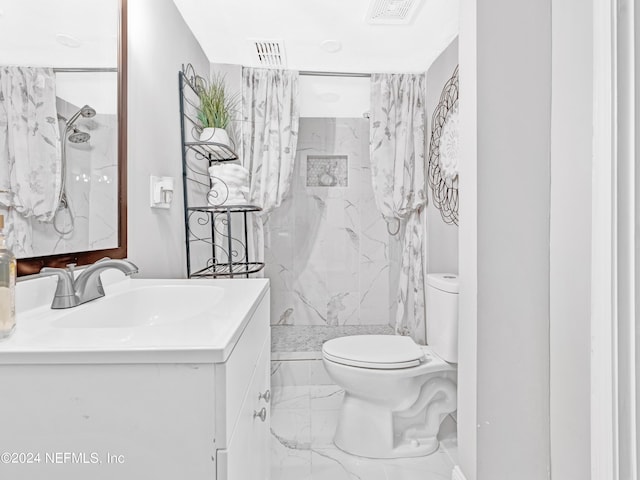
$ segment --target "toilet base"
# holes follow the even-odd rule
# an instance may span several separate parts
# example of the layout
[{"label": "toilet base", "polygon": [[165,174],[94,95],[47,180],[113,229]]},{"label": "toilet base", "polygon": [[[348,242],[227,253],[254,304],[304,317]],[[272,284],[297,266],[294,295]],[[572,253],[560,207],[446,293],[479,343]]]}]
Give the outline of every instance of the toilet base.
[{"label": "toilet base", "polygon": [[415,427],[396,432],[399,419],[387,408],[373,404],[369,401],[363,401],[346,393],[343,403],[334,440],[334,444],[341,450],[353,455],[369,458],[386,458],[390,459],[416,457],[430,455],[439,449],[439,443],[437,436],[439,421],[434,434],[430,434],[425,430]]},{"label": "toilet base", "polygon": [[[440,447],[437,437],[443,418],[456,409],[456,386],[447,370],[409,378],[404,390],[402,381],[395,382],[394,389],[381,389],[387,394],[376,396],[370,395],[366,396],[357,394],[345,384],[345,394],[334,439],[335,445],[342,450],[353,455],[370,458],[396,458],[417,457],[432,454]],[[415,380],[422,384],[409,405],[404,400],[411,385],[415,385]],[[339,371],[332,368],[334,375]],[[337,367],[343,371],[345,367]]]}]

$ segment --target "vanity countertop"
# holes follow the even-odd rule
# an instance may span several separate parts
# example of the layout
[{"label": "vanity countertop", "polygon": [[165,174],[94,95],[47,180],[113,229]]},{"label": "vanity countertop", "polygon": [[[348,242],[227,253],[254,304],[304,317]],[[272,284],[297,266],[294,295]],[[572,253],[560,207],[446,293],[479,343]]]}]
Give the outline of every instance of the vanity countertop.
[{"label": "vanity countertop", "polygon": [[[17,329],[11,337],[0,342],[0,364],[187,363],[217,363],[226,361],[257,307],[269,290],[268,279],[189,280],[130,279],[120,276],[116,281],[105,281],[106,296],[71,309],[51,310],[50,305],[54,283],[49,278],[18,283],[17,296]],[[33,299],[43,297],[46,292],[46,305]]]}]

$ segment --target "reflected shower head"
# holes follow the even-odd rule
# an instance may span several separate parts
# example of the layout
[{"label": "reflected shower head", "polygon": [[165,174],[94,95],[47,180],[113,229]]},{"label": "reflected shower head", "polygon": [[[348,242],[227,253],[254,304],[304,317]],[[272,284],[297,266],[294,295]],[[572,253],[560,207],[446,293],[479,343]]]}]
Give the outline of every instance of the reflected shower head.
[{"label": "reflected shower head", "polygon": [[96,110],[89,106],[90,105],[85,105],[79,110],[68,120],[66,125],[68,129],[73,125],[80,116],[84,118],[93,118],[96,114]]},{"label": "reflected shower head", "polygon": [[97,111],[88,105],[86,105],[82,107],[80,111],[82,116],[86,118],[91,118],[95,116]]},{"label": "reflected shower head", "polygon": [[68,136],[68,140],[72,143],[78,144],[81,143],[85,143],[89,141],[90,139],[90,134],[86,132],[81,131],[74,127],[72,133]]}]

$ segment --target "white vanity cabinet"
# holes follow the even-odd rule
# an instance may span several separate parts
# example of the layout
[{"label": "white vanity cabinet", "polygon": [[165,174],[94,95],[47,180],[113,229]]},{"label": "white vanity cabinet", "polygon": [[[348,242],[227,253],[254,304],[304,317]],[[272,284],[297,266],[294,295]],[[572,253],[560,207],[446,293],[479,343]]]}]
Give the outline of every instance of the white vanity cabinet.
[{"label": "white vanity cabinet", "polygon": [[[249,325],[227,362],[216,365],[216,400],[218,404],[216,411],[216,435],[218,439],[217,458],[217,480],[268,480],[270,476],[269,449],[270,427],[270,346],[270,327],[268,321],[259,321]],[[257,312],[261,317],[270,315],[268,303],[259,305],[264,311]]]},{"label": "white vanity cabinet", "polygon": [[[54,325],[64,313],[39,310],[21,315],[22,323],[14,336],[0,347],[0,409],[3,413],[0,429],[0,454],[15,454],[8,462],[0,461],[0,479],[23,480],[47,480],[61,478],[68,480],[139,480],[143,478],[158,480],[268,480],[270,476],[270,333],[268,280],[240,280],[173,281],[179,285],[212,285],[224,289],[216,308],[202,317],[160,326],[144,339],[142,327],[119,332],[105,328],[77,333],[89,347],[82,348],[72,342],[71,336],[77,334],[63,329],[38,329],[29,322],[47,321]],[[128,289],[153,287],[157,281],[140,281]],[[52,344],[48,347],[42,346],[45,338]]]}]

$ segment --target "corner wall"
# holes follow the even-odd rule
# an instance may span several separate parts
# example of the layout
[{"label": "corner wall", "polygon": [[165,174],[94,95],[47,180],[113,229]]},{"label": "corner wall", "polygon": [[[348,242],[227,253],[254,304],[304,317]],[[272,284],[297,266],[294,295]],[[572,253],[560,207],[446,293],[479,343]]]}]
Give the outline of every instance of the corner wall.
[{"label": "corner wall", "polygon": [[554,0],[553,5],[553,93],[551,155],[551,281],[550,285],[551,425],[552,478],[567,480],[587,480],[591,478],[590,463],[590,344],[591,250],[591,192],[593,120],[593,1],[575,0]]},{"label": "corner wall", "polygon": [[[517,479],[534,480],[549,478],[550,465],[549,416],[549,251],[551,91],[551,0],[532,2],[526,0],[461,0],[461,109],[463,166],[461,172],[463,194],[460,235],[461,311],[459,397],[464,399],[459,406],[460,459],[462,470],[469,480]],[[477,333],[477,354],[474,360],[474,337]],[[474,394],[477,401],[474,412]]]},{"label": "corner wall", "polygon": [[[180,278],[186,275],[183,204],[178,75],[183,64],[192,63],[198,72],[209,72],[209,61],[175,6],[172,0],[136,0],[128,3],[129,23],[128,45],[128,257],[140,267],[141,276],[147,278]],[[149,175],[168,176],[174,177],[175,187],[173,203],[169,210],[151,209],[149,205]]]},{"label": "corner wall", "polygon": [[[439,211],[433,204],[433,190],[429,186],[428,203],[426,211],[427,223],[427,273],[458,273],[458,226],[446,224],[443,220]],[[428,117],[427,122],[427,148],[430,143],[433,118],[433,114],[439,102],[443,87],[450,78],[459,62],[458,55],[458,39],[456,38],[441,54],[433,63],[428,70],[426,76],[426,105]]]},{"label": "corner wall", "polygon": [[477,480],[477,388],[477,328],[478,280],[477,264],[478,196],[477,173],[478,142],[477,123],[478,113],[477,96],[477,0],[460,0],[459,61],[460,65],[459,76],[460,153],[459,182],[460,219],[459,226],[459,312],[458,405],[457,422],[459,466],[467,480]]}]

